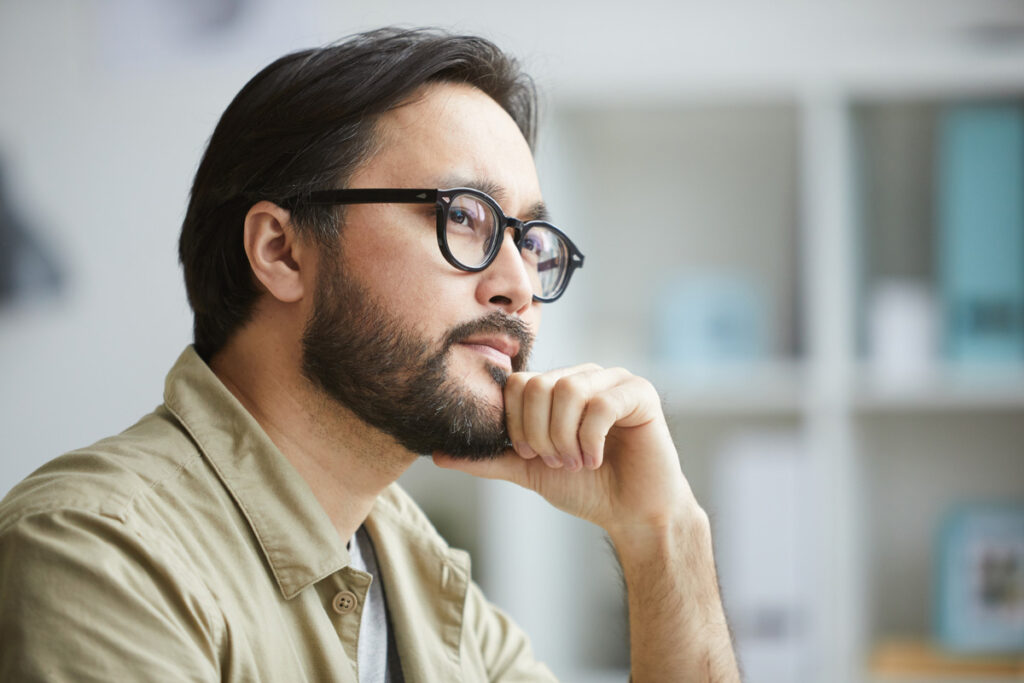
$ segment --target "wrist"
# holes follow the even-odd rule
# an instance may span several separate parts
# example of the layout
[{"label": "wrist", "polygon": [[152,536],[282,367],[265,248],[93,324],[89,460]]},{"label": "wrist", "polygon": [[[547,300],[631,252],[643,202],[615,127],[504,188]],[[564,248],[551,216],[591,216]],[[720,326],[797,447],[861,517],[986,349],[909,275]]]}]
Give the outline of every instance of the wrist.
[{"label": "wrist", "polygon": [[614,537],[610,536],[623,572],[632,619],[634,603],[638,600],[643,601],[649,584],[660,584],[670,594],[685,596],[688,617],[686,621],[690,628],[704,629],[724,624],[725,619],[718,585],[709,520],[705,512],[695,504],[693,509],[675,516],[663,523],[617,529]]},{"label": "wrist", "polygon": [[605,531],[620,556],[641,557],[645,555],[657,555],[665,552],[673,553],[685,546],[711,544],[711,525],[706,512],[694,501],[692,505],[673,510],[664,515],[649,519],[618,522],[605,526]]},{"label": "wrist", "polygon": [[705,511],[695,502],[664,517],[637,522],[610,525],[605,529],[615,549],[624,572],[628,576],[634,570],[646,571],[657,566],[677,566],[677,562],[684,561],[691,567],[705,567],[714,575],[714,563],[709,519]]},{"label": "wrist", "polygon": [[705,512],[694,503],[693,508],[662,523],[616,528],[608,531],[619,556],[626,584],[631,640],[632,677],[635,681],[688,680],[738,681],[730,634],[720,595],[714,561],[709,521]]}]

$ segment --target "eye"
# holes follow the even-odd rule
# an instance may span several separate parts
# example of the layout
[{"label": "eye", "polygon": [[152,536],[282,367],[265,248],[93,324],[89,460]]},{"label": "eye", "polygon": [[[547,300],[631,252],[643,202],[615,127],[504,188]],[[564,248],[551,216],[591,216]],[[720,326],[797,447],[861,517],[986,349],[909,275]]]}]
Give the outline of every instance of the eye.
[{"label": "eye", "polygon": [[527,234],[522,241],[520,249],[523,252],[529,252],[535,255],[539,255],[543,251],[544,247],[543,240],[539,239],[537,235]]},{"label": "eye", "polygon": [[493,227],[493,215],[484,204],[470,197],[463,196],[456,199],[448,209],[447,220],[448,224],[447,228],[450,234],[454,233],[459,235],[470,236],[481,239],[488,237]]}]

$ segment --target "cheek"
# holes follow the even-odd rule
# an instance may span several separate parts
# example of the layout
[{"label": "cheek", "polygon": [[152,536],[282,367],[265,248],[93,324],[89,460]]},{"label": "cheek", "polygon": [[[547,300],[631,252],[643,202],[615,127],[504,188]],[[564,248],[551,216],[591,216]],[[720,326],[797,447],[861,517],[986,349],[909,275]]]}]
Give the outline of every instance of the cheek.
[{"label": "cheek", "polygon": [[436,261],[444,261],[437,249],[435,233],[424,230],[413,230],[401,224],[402,216],[396,217],[384,207],[360,207],[362,211],[353,214],[353,219],[349,222],[342,247],[344,258],[353,276],[379,298],[407,297],[416,295],[422,287],[415,286],[439,267]]},{"label": "cheek", "polygon": [[[471,305],[473,298],[472,274],[459,271],[446,262],[438,249],[435,237],[431,233],[429,241],[412,238],[404,241],[380,239],[371,246],[367,243],[346,248],[346,259],[351,273],[367,290],[373,299],[423,334],[433,338],[464,319],[466,313],[465,308]],[[463,301],[463,316],[459,317],[453,303]]]}]

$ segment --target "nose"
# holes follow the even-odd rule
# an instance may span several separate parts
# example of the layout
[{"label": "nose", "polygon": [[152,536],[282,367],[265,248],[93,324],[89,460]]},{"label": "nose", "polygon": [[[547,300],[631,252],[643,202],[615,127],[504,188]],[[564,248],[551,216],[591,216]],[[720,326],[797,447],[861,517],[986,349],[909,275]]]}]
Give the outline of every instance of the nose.
[{"label": "nose", "polygon": [[478,300],[486,305],[497,306],[509,314],[523,314],[533,301],[533,286],[518,248],[515,244],[510,227],[505,230],[502,244],[497,255],[492,263],[480,273],[481,277],[477,289]]}]

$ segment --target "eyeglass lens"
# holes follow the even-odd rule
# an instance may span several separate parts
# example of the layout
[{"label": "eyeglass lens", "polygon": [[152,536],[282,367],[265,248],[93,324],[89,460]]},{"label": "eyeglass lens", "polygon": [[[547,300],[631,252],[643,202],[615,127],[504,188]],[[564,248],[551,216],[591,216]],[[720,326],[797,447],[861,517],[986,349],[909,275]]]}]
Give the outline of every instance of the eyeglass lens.
[{"label": "eyeglass lens", "polygon": [[[494,240],[500,238],[499,219],[492,206],[478,197],[467,194],[460,194],[453,197],[448,208],[446,231],[446,240],[452,256],[463,265],[470,268],[478,268],[486,263],[494,245]],[[569,249],[557,233],[542,225],[533,225],[528,228],[520,243],[520,253],[533,285],[533,294],[543,297],[553,296],[562,284],[569,260]]]}]

